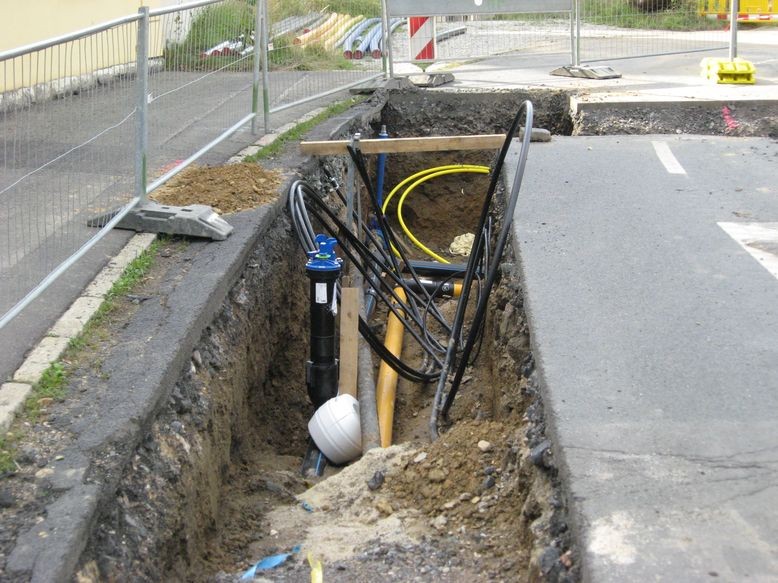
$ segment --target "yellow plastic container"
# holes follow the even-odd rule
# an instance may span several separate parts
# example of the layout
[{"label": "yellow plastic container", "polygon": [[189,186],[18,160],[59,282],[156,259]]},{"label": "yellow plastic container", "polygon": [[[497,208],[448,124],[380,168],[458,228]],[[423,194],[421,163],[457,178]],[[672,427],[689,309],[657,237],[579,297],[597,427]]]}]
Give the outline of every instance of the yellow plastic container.
[{"label": "yellow plastic container", "polygon": [[756,70],[752,63],[739,57],[732,60],[725,58],[716,58],[708,57],[701,60],[701,75],[710,81],[714,81],[719,84],[754,84],[756,81]]}]

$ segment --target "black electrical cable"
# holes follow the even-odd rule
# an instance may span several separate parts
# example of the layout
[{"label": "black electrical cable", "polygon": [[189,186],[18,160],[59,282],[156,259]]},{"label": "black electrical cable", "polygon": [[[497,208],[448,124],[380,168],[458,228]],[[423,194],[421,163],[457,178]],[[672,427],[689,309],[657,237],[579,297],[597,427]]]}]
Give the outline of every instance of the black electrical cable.
[{"label": "black electrical cable", "polygon": [[[348,241],[362,260],[366,255],[369,260],[362,263],[358,262],[348,247],[341,243],[341,247],[347,255],[365,277],[369,277],[364,265],[369,266],[375,276],[380,276],[382,271],[377,265],[381,263],[364,244],[352,234],[329,207],[314,194],[311,198],[335,225],[336,229],[331,226],[327,227],[332,235]],[[415,297],[414,292],[405,286],[402,277],[388,270],[386,275],[395,281],[395,287],[404,287],[407,297]],[[401,300],[394,288],[381,280],[380,282],[392,296],[393,300],[407,309],[408,305]],[[316,209],[310,209],[322,225],[327,225]],[[417,326],[422,327],[421,317],[413,319]],[[304,189],[310,189],[309,185],[305,185]],[[381,298],[388,302],[384,294]],[[376,289],[379,294],[383,293]]]},{"label": "black electrical cable", "polygon": [[[438,290],[431,293],[422,283],[380,208],[367,173],[366,163],[362,152],[348,146],[349,153],[369,196],[381,234],[385,240],[380,240],[368,225],[358,221],[363,226],[358,236],[351,232],[315,191],[307,183],[296,181],[290,191],[289,209],[298,238],[306,251],[315,249],[315,235],[308,215],[309,211],[323,228],[338,239],[344,254],[366,278],[377,297],[383,301],[425,351],[425,363],[432,359],[427,372],[414,369],[390,353],[361,317],[359,324],[360,332],[374,351],[404,378],[416,382],[428,382],[444,379],[443,370],[447,373],[451,366],[452,339],[456,348],[462,341],[463,321],[450,326],[433,302]],[[480,264],[485,271],[490,262],[489,247],[491,224],[486,222],[484,214],[488,214],[507,148],[505,143],[495,164],[492,179],[484,204],[474,250],[469,259],[463,287],[464,303],[460,297],[457,314],[461,311],[463,317],[474,276],[479,281],[478,306],[482,305],[481,277],[473,269]],[[403,281],[396,258],[390,250],[392,244],[399,250],[400,258],[407,267],[423,298],[414,293]],[[445,330],[450,334],[447,349],[429,332],[427,320],[431,312]],[[477,357],[483,337],[483,317],[473,322],[465,347],[470,354],[475,338],[479,343],[479,347],[473,359]],[[325,168],[324,173],[333,189],[344,204],[346,200],[335,179]],[[406,293],[407,302],[401,302],[394,287],[402,287]],[[433,353],[445,351],[447,362],[444,369],[442,361]],[[362,234],[378,253],[373,253],[368,245],[361,241]],[[393,286],[384,281],[383,273],[395,282]],[[423,332],[424,338],[420,337],[415,327]],[[516,132],[514,127],[506,141]],[[440,397],[436,392],[436,404]]]},{"label": "black electrical cable", "polygon": [[[386,235],[388,231],[394,239],[390,242],[397,248],[401,248],[400,243],[393,234],[381,210],[367,173],[366,163],[361,151],[348,146],[348,151],[354,162],[363,183],[368,192],[380,230]],[[370,228],[363,223],[363,230],[365,235],[382,255],[392,265],[391,269],[386,268],[388,272],[399,275],[400,270],[395,258],[391,252],[389,244],[381,244],[372,232]],[[406,289],[408,300],[407,306],[414,317],[420,321],[420,314],[417,304],[417,296]],[[335,190],[342,202],[346,205],[346,199],[337,185],[337,180],[324,168],[324,174],[333,185]],[[438,322],[447,332],[450,328],[449,324],[436,308],[432,313]],[[387,261],[381,263],[387,268]],[[403,285],[401,281],[397,279],[399,285]],[[401,259],[406,260],[401,252]]]},{"label": "black electrical cable", "polygon": [[502,257],[511,229],[513,216],[521,187],[529,149],[533,118],[533,104],[529,101],[525,101],[519,110],[518,117],[525,109],[526,115],[524,130],[524,136],[517,169],[511,189],[509,201],[503,214],[503,224],[500,231],[492,260],[486,280],[484,292],[479,300],[470,333],[460,358],[459,366],[456,372],[441,412],[445,419],[455,398],[465,371],[470,354],[477,339],[477,330],[484,320],[487,306],[491,290],[498,276]]},{"label": "black electrical cable", "polygon": [[[364,266],[353,253],[351,247],[360,247],[363,253],[371,253],[368,249],[345,228],[337,217],[327,205],[313,193],[313,197],[308,198],[315,201],[318,206],[338,228],[335,229],[327,223],[315,208],[309,209],[316,219],[332,234],[347,239],[350,245],[343,245],[341,240],[340,248],[347,257],[365,277],[370,278]],[[426,352],[440,365],[440,361],[414,328],[403,315],[404,309],[395,307],[394,302],[398,302],[402,306],[406,306],[392,287],[382,282],[392,296],[394,303],[379,288],[375,290],[388,307],[403,324],[406,329]],[[304,183],[298,187],[304,191],[313,189]],[[417,327],[422,328],[421,322],[413,320]],[[396,283],[401,287],[403,283],[401,277]],[[374,267],[372,262],[368,262],[369,266]],[[412,290],[407,290],[406,293],[412,294]],[[430,374],[424,377],[429,378]]]},{"label": "black electrical cable", "polygon": [[[494,164],[491,180],[484,200],[477,230],[478,234],[469,258],[463,284],[462,294],[459,299],[445,358],[433,401],[429,424],[431,439],[437,439],[437,423],[446,382],[456,356],[458,341],[463,326],[465,313],[469,301],[470,289],[477,265],[481,260],[484,253],[484,240],[480,235],[486,227],[492,201],[512,139],[519,129],[522,114],[526,112],[525,131],[521,154],[525,163],[529,144],[529,136],[531,132],[533,107],[531,102],[527,100],[521,104],[515,116]],[[491,286],[487,285],[486,293],[479,299],[479,308],[487,302]],[[493,265],[498,263],[500,258],[495,256],[492,260]],[[511,218],[506,215],[504,221],[509,224]],[[447,402],[449,408],[453,397],[448,397]],[[472,333],[476,326],[471,328],[471,334],[468,339],[473,338]],[[523,175],[523,166],[520,162],[520,167]],[[463,358],[465,363],[469,359]],[[472,344],[467,353],[472,349]]]},{"label": "black electrical cable", "polygon": [[372,331],[367,323],[360,316],[359,325],[359,331],[371,347],[378,355],[381,359],[388,363],[399,375],[413,382],[425,383],[433,381],[437,379],[439,373],[424,373],[410,367],[390,352],[383,343]]},{"label": "black electrical cable", "polygon": [[[401,361],[387,350],[365,322],[360,317],[360,331],[374,350],[401,376],[413,382],[431,382],[437,378],[437,373],[433,374],[427,373],[414,369]],[[392,304],[388,298],[384,296],[382,299],[392,308]],[[418,335],[409,327],[410,333],[419,341]],[[402,322],[402,316],[394,308],[395,314]],[[341,246],[344,252],[350,253],[345,247]],[[315,218],[324,224],[320,216]],[[317,214],[314,209],[311,209],[315,216]],[[405,324],[408,327],[407,321]]]},{"label": "black electrical cable", "polygon": [[[351,146],[347,146],[347,150],[351,157],[367,191],[376,216],[376,218],[382,231],[387,238],[388,247],[391,249],[393,244],[398,251],[402,260],[414,281],[421,287],[422,294],[427,300],[430,297],[428,292],[423,287],[417,273],[411,264],[403,248],[400,244],[393,231],[386,220],[376,196],[369,175],[364,157],[361,151],[356,149]],[[392,263],[399,274],[400,271],[393,254],[389,253]],[[410,304],[418,314],[418,309],[412,301]],[[441,314],[439,320],[442,324],[444,320]]]}]

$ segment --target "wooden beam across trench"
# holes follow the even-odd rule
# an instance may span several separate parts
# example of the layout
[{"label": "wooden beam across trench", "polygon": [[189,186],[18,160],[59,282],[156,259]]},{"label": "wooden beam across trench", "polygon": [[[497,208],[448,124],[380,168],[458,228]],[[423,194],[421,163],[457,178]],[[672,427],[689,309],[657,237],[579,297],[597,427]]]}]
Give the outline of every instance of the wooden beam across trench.
[{"label": "wooden beam across trench", "polygon": [[[497,149],[502,146],[505,140],[505,134],[487,134],[481,135],[442,136],[401,138],[367,139],[358,140],[359,148],[364,154],[383,154],[443,151],[478,150]],[[303,154],[316,155],[338,155],[347,154],[346,147],[352,143],[350,140],[336,140],[334,141],[305,141],[300,143],[300,150]]]}]

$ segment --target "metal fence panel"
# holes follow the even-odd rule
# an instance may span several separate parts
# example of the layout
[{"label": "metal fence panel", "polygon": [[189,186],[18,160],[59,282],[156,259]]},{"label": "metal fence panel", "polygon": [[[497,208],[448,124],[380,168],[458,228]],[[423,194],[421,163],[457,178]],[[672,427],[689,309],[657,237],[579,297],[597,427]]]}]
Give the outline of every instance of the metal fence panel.
[{"label": "metal fence panel", "polygon": [[[464,16],[434,17],[435,37],[435,56],[433,60],[437,62],[462,61],[529,53],[546,54],[560,53],[571,55],[571,16],[569,11],[557,12],[494,15],[482,14]],[[403,27],[391,37],[394,63],[421,61],[411,54],[408,27]]]},{"label": "metal fence panel", "polygon": [[170,171],[183,167],[182,163],[226,136],[229,130],[235,131],[251,120],[257,80],[254,73],[255,51],[256,6],[244,0],[216,0],[182,8],[157,10],[149,12],[148,65],[149,69],[147,102],[148,112],[148,137],[147,168],[149,187],[153,189]]},{"label": "metal fence panel", "polygon": [[[0,327],[23,298],[32,299],[43,280],[98,235],[96,229],[87,226],[87,221],[109,210],[128,203],[133,199],[133,148],[135,132],[136,54],[137,16],[132,16],[107,25],[0,55],[0,132],[2,138],[0,178]],[[107,218],[95,225],[101,227]]]},{"label": "metal fence panel", "polygon": [[702,5],[696,0],[578,0],[580,19],[579,49],[581,61],[587,62],[721,49],[728,48],[729,35],[726,29],[726,22],[706,18],[702,13]]},{"label": "metal fence panel", "polygon": [[276,112],[364,82],[383,75],[385,50],[381,45],[381,33],[382,11],[380,2],[338,2],[339,12],[331,11],[324,2],[290,3],[279,1],[269,2],[268,60],[269,70],[269,111]]}]

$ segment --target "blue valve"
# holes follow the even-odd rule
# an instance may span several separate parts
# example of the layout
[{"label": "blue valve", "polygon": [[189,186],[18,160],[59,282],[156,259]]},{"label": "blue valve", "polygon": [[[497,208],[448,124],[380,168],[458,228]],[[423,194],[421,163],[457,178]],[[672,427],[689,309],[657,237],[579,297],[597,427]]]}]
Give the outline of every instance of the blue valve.
[{"label": "blue valve", "polygon": [[341,269],[342,260],[335,255],[334,248],[337,244],[337,239],[323,234],[317,234],[315,240],[318,250],[314,251],[307,251],[308,261],[306,265],[306,269],[317,271],[335,271]]}]

